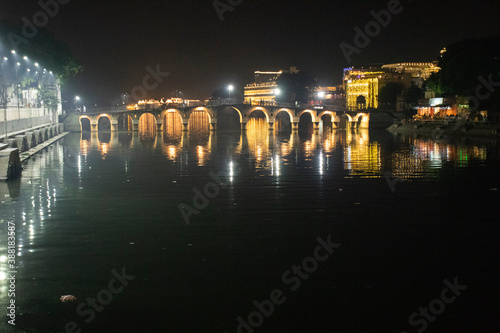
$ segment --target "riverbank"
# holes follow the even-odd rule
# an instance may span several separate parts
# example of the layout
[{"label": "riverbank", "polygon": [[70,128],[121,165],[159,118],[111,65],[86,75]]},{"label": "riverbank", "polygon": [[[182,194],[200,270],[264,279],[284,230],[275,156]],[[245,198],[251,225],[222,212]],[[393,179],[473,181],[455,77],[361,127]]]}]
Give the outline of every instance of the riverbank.
[{"label": "riverbank", "polygon": [[442,136],[446,135],[451,136],[477,137],[493,139],[500,139],[500,125],[490,124],[476,124],[472,126],[467,125],[463,122],[411,122],[407,123],[396,123],[385,129],[391,133],[410,134],[416,134],[438,136]]},{"label": "riverbank", "polygon": [[60,134],[51,138],[46,141],[43,142],[24,152],[20,153],[20,157],[21,163],[23,162],[43,149],[49,146],[60,139],[69,134],[69,132],[64,132]]}]

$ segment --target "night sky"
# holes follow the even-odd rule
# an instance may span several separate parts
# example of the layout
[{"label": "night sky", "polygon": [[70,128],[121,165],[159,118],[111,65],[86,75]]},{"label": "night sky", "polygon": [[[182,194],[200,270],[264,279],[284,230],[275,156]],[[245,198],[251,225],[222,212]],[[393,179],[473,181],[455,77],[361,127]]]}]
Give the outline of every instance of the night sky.
[{"label": "night sky", "polygon": [[[316,76],[321,85],[339,84],[345,67],[376,63],[386,63],[408,61],[434,61],[444,46],[460,39],[491,36],[500,33],[499,21],[500,1],[469,2],[452,0],[434,1],[401,1],[403,12],[393,16],[392,21],[359,55],[353,55],[352,63],[348,64],[339,46],[341,42],[353,44],[355,25],[364,28],[365,24],[373,19],[369,11],[387,8],[388,1],[343,0],[317,1],[258,1],[244,0],[230,12],[225,12],[222,23],[211,0],[197,1],[115,1],[73,0],[60,7],[59,13],[53,17],[45,28],[54,33],[57,38],[69,45],[86,70],[64,87],[65,99],[78,93],[86,104],[105,104],[125,93],[131,93],[133,87],[141,85],[148,66],[154,68],[159,64],[161,70],[170,74],[157,88],[149,92],[148,98],[172,97],[177,89],[182,91],[182,98],[204,99],[231,83],[241,90],[245,84],[253,82],[253,70],[277,70],[295,66]],[[2,1],[0,19],[16,23],[24,16],[30,18],[41,9],[35,0]]]}]

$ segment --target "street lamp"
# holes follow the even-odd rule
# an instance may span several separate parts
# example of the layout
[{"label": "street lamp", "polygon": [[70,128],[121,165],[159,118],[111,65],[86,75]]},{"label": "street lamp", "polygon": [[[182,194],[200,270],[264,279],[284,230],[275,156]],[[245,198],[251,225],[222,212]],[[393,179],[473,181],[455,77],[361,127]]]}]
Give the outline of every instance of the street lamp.
[{"label": "street lamp", "polygon": [[31,85],[30,68],[27,68],[28,85],[27,102],[27,107],[29,108],[29,112],[30,118],[31,128],[33,128],[33,123],[32,110],[30,100],[30,91]]},{"label": "street lamp", "polygon": [[18,70],[21,64],[18,62],[17,61],[15,69],[16,77],[16,95],[18,111],[18,119],[21,119],[20,111],[19,98],[19,91],[18,74]]},{"label": "street lamp", "polygon": [[233,85],[229,85],[228,88],[229,94],[229,98],[231,98],[231,92],[233,91],[234,87]]},{"label": "street lamp", "polygon": [[1,99],[4,109],[5,132],[5,141],[3,142],[6,142],[8,135],[7,113],[7,97],[5,85],[5,81],[4,64],[8,59],[8,58],[2,56],[1,61],[1,72],[2,82]]},{"label": "street lamp", "polygon": [[78,110],[78,103],[81,99],[80,96],[75,96],[75,108],[77,112]]}]

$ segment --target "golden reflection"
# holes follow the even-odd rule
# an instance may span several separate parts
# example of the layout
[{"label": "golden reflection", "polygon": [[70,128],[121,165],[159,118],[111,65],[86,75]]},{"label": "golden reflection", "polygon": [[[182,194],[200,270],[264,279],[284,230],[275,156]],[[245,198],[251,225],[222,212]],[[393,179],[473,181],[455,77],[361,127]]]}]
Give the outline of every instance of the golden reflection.
[{"label": "golden reflection", "polygon": [[139,122],[139,131],[140,139],[143,140],[151,140],[156,139],[156,130],[157,128],[156,123],[156,119],[152,114],[148,113],[145,113],[140,117]]},{"label": "golden reflection", "polygon": [[169,111],[163,115],[163,124],[164,134],[165,134],[169,137],[178,137],[182,135],[182,122],[181,117],[178,112],[174,111]]},{"label": "golden reflection", "polygon": [[305,160],[311,160],[311,159],[314,155],[316,150],[317,144],[318,135],[316,134],[312,134],[310,139],[303,142],[302,147],[302,149],[304,153]]},{"label": "golden reflection", "polygon": [[323,134],[323,147],[325,154],[329,155],[336,149],[336,145],[337,141],[336,142],[336,137],[338,133],[337,131],[333,131],[326,134]]},{"label": "golden reflection", "polygon": [[194,133],[190,134],[189,139],[189,145],[195,151],[191,151],[197,159],[197,166],[206,166],[207,162],[209,161],[215,134],[214,132],[201,132],[203,133],[197,132],[199,133]]},{"label": "golden reflection", "polygon": [[101,154],[102,159],[105,160],[107,157],[111,149],[112,144],[112,140],[114,136],[114,132],[108,132],[106,133],[99,133],[98,136],[99,144],[98,146],[98,150]]},{"label": "golden reflection", "polygon": [[391,162],[392,164],[392,175],[397,178],[401,180],[407,180],[411,178],[418,178],[422,177],[423,171],[423,161],[415,154],[410,150],[402,150],[392,154]]},{"label": "golden reflection", "polygon": [[90,148],[90,140],[83,140],[83,138],[80,142],[80,151],[81,155],[86,156],[88,155]]},{"label": "golden reflection", "polygon": [[281,156],[285,156],[289,155],[290,151],[290,146],[289,142],[282,142],[281,145]]},{"label": "golden reflection", "polygon": [[190,115],[189,119],[189,123],[188,124],[190,132],[202,132],[209,131],[210,129],[210,122],[208,114],[204,111],[195,111]]},{"label": "golden reflection", "polygon": [[105,160],[108,154],[109,150],[109,144],[107,143],[100,143],[99,148],[100,153],[101,151],[102,159]]},{"label": "golden reflection", "polygon": [[251,118],[247,124],[247,130],[246,132],[248,144],[248,148],[250,152],[253,156],[257,163],[257,168],[267,169],[271,166],[266,164],[271,163],[269,160],[269,131],[267,122],[265,118]]},{"label": "golden reflection", "polygon": [[165,113],[163,117],[163,144],[161,147],[163,153],[169,160],[176,161],[180,155],[180,151],[184,145],[183,140],[183,135],[181,118],[179,114],[175,111],[170,111]]},{"label": "golden reflection", "polygon": [[361,131],[353,133],[349,130],[340,132],[340,140],[343,147],[344,159],[344,169],[349,171],[349,175],[360,174],[364,174],[368,177],[373,177],[380,174],[382,165],[381,158],[381,152],[380,145],[376,142],[370,142],[369,139],[368,131]]}]

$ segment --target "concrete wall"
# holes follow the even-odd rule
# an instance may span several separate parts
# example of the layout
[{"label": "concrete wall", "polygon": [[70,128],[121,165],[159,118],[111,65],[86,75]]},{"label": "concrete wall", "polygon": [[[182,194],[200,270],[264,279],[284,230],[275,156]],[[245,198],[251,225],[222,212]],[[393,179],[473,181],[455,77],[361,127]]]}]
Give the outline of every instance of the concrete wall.
[{"label": "concrete wall", "polygon": [[[32,127],[35,127],[43,125],[47,125],[51,124],[51,115],[46,115],[44,116],[31,118],[27,118],[7,121],[7,132],[10,137],[11,133],[27,130]],[[6,124],[3,120],[0,124],[0,137],[4,137],[6,130]]]},{"label": "concrete wall", "polygon": [[404,119],[404,114],[396,112],[392,112],[388,111],[387,112],[381,111],[376,111],[371,113],[370,114],[370,121],[369,128],[372,129],[385,129],[391,126],[396,121],[400,121],[403,117]]},{"label": "concrete wall", "polygon": [[74,132],[80,132],[81,130],[79,115],[74,114],[70,114],[63,120],[64,126],[65,131]]}]

